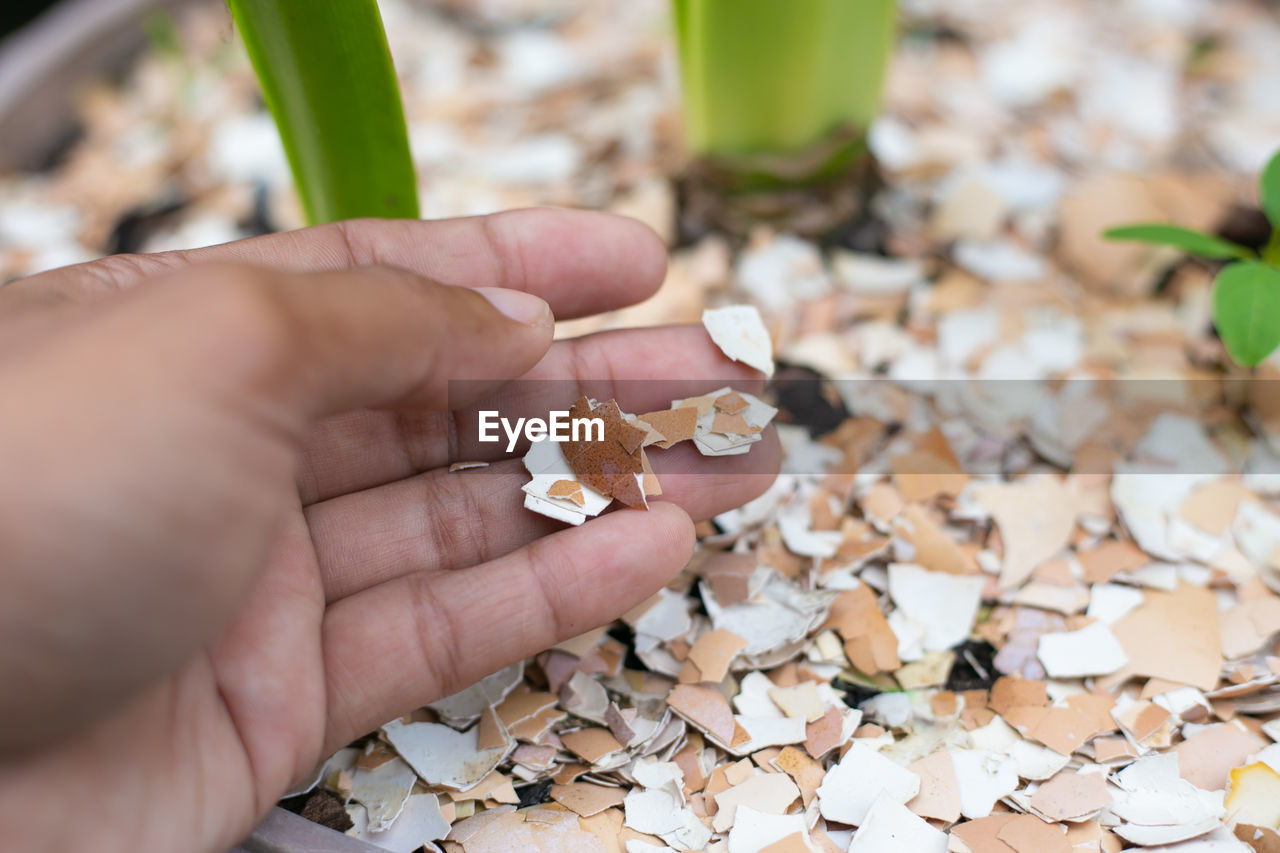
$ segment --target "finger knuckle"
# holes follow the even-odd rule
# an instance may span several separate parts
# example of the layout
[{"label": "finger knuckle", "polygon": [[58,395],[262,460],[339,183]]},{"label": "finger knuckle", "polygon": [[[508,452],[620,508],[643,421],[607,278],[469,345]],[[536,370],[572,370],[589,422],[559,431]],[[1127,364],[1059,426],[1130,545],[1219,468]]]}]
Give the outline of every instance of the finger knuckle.
[{"label": "finger knuckle", "polygon": [[481,221],[484,237],[488,245],[488,253],[495,268],[495,280],[503,287],[513,289],[528,289],[529,280],[524,251],[525,246],[510,217],[499,214],[483,217]]},{"label": "finger knuckle", "polygon": [[414,616],[416,647],[420,671],[425,674],[430,692],[437,698],[451,693],[465,686],[462,676],[464,666],[458,642],[460,626],[455,623],[452,609],[440,602],[431,573],[420,572],[409,576],[406,583],[406,591]]},{"label": "finger knuckle", "polygon": [[491,547],[485,527],[481,520],[482,512],[476,495],[469,487],[446,480],[434,484],[439,502],[436,511],[425,513],[425,537],[433,546],[436,553],[454,555],[472,555],[480,561],[491,557]]},{"label": "finger knuckle", "polygon": [[331,228],[340,251],[344,253],[346,261],[353,266],[364,266],[378,262],[378,242],[375,238],[379,220],[364,218],[338,221],[327,226]]},{"label": "finger knuckle", "polygon": [[108,256],[70,268],[82,276],[87,288],[93,291],[110,293],[125,290],[148,279],[171,271],[182,260],[174,253],[140,254],[125,253]]},{"label": "finger knuckle", "polygon": [[576,622],[576,609],[571,584],[566,584],[565,579],[584,576],[585,567],[580,566],[576,555],[559,548],[545,540],[538,540],[527,549],[528,569],[527,574],[537,594],[533,598],[539,603],[540,611],[537,615],[541,632],[552,644],[581,632]]}]

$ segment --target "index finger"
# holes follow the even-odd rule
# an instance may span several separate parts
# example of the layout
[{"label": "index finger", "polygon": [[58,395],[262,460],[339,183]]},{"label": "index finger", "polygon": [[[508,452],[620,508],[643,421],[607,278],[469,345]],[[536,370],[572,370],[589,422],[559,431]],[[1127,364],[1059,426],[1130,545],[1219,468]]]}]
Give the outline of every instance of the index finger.
[{"label": "index finger", "polygon": [[395,266],[444,284],[522,290],[543,298],[558,318],[569,319],[622,307],[646,299],[661,285],[666,269],[666,249],[652,230],[635,220],[605,213],[545,208],[510,211],[483,216],[432,221],[371,219],[340,222],[198,249],[148,254],[118,255],[32,276],[6,286],[0,296],[21,305],[73,301],[130,288],[148,278],[204,263],[245,263],[284,272],[338,271],[368,266]]}]

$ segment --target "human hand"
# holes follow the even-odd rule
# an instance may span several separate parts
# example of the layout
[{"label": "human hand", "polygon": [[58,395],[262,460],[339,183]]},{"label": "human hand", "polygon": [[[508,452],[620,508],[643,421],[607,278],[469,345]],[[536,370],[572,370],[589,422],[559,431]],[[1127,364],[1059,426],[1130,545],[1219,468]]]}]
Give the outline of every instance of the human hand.
[{"label": "human hand", "polygon": [[[663,477],[665,496],[648,511],[618,510],[570,530],[521,509],[521,461],[499,461],[481,477],[446,472],[458,413],[445,412],[447,380],[464,379],[475,394],[517,377],[572,380],[755,376],[724,358],[698,327],[615,332],[552,344],[552,317],[580,316],[639,301],[661,284],[666,254],[647,229],[625,219],[564,211],[521,211],[462,221],[342,223],[192,252],[113,258],[43,274],[0,288],[0,590],[0,833],[14,850],[221,850],[234,844],[321,757],[375,727],[530,654],[610,620],[651,594],[684,566],[693,548],[692,522],[738,505],[766,489],[773,476],[745,473],[744,456],[708,460],[700,473]],[[752,450],[752,471],[777,463],[773,439]],[[680,448],[653,458],[659,474]]]}]

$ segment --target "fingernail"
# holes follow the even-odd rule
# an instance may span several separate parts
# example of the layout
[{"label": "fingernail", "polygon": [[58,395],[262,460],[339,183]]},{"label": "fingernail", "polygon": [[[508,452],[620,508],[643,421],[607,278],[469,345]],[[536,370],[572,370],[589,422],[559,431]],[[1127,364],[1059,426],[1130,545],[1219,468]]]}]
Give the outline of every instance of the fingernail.
[{"label": "fingernail", "polygon": [[546,302],[540,298],[522,291],[500,288],[478,288],[477,292],[487,300],[500,312],[514,321],[528,325],[538,324],[550,319],[550,309]]}]

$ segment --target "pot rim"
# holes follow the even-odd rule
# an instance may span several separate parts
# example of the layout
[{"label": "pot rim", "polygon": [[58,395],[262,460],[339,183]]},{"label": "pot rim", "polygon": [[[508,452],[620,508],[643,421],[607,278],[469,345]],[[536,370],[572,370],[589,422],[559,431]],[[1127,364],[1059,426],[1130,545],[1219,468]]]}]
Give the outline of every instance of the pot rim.
[{"label": "pot rim", "polygon": [[85,80],[122,71],[148,41],[140,20],[147,11],[161,7],[176,8],[198,0],[64,0],[0,42],[0,150],[0,172],[16,170],[37,170],[48,165],[50,154],[75,128],[75,98]]}]

